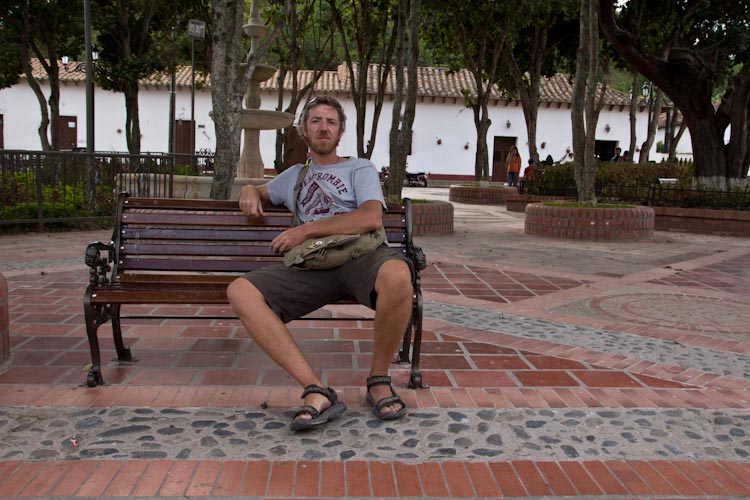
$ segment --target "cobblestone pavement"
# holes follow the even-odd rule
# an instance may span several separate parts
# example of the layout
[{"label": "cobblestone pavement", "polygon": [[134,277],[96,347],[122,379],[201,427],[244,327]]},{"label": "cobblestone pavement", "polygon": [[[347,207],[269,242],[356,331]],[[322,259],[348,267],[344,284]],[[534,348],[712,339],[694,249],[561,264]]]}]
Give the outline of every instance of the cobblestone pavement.
[{"label": "cobblestone pavement", "polygon": [[[148,408],[81,409],[39,409],[12,408],[0,411],[0,442],[3,451],[0,460],[120,459],[271,460],[371,460],[417,462],[442,460],[479,461],[514,459],[539,460],[586,460],[608,458],[635,460],[675,459],[747,460],[750,455],[750,412],[691,409],[585,409],[507,410],[485,409],[437,409],[414,411],[397,423],[382,422],[363,410],[348,411],[336,425],[297,435],[288,430],[292,411],[248,409],[170,409]],[[70,444],[74,436],[77,447]]]},{"label": "cobblestone pavement", "polygon": [[[0,236],[0,268],[10,286],[11,358],[0,369],[0,498],[376,498],[643,498],[647,499],[750,498],[750,246],[741,238],[657,232],[652,241],[635,243],[571,242],[524,236],[522,214],[507,212],[504,207],[455,204],[455,234],[417,238],[431,264],[424,273],[425,331],[422,371],[430,389],[398,389],[411,409],[406,418],[389,424],[375,419],[363,401],[361,383],[369,357],[370,326],[299,326],[295,331],[350,408],[343,417],[319,430],[293,435],[288,426],[300,389],[271,370],[235,323],[143,321],[125,326],[125,338],[142,361],[105,366],[106,387],[79,388],[88,356],[80,304],[87,274],[81,258],[87,241],[110,239],[109,230]],[[448,201],[447,189],[406,189],[405,196]],[[402,381],[406,370],[396,367],[395,373]]]},{"label": "cobblestone pavement", "polygon": [[[543,340],[569,346],[585,347],[595,351],[631,357],[656,362],[673,364],[685,368],[690,368],[706,372],[738,377],[750,380],[750,355],[734,353],[700,346],[681,344],[672,340],[646,339],[639,335],[582,327],[575,327],[541,319],[527,318],[507,313],[498,313],[484,310],[428,301],[425,306],[426,317],[460,325],[489,332],[500,332],[519,337],[537,340]],[[660,296],[650,300],[662,300]],[[745,324],[750,325],[750,317]]]}]

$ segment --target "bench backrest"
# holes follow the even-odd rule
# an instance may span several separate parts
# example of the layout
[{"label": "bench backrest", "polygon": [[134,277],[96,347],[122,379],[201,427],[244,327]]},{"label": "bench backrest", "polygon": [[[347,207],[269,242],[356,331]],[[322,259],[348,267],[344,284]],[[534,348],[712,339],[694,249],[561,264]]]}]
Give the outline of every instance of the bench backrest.
[{"label": "bench backrest", "polygon": [[[291,225],[292,215],[286,208],[268,208],[264,217],[250,217],[240,212],[237,201],[200,200],[130,197],[125,194],[120,196],[113,240],[115,253],[112,257],[114,282],[145,278],[150,274],[160,275],[191,273],[211,275],[238,275],[283,260],[283,256],[273,253],[269,246],[272,239]],[[402,204],[390,204],[383,220],[390,245],[405,253],[411,244],[411,219],[410,200],[404,199]]]}]

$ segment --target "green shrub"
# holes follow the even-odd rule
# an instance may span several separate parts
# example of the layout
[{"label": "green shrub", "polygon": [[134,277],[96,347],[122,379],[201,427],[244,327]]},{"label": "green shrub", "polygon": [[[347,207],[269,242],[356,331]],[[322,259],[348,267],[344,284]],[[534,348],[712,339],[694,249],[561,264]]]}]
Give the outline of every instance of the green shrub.
[{"label": "green shrub", "polygon": [[[692,180],[692,166],[675,163],[626,163],[600,162],[597,168],[596,184],[600,186],[613,185],[619,186],[630,185],[651,185],[659,178],[678,178],[678,185],[690,187]],[[529,194],[559,196],[574,193],[576,188],[573,162],[564,164],[542,165],[535,167],[533,180],[527,183]]]}]

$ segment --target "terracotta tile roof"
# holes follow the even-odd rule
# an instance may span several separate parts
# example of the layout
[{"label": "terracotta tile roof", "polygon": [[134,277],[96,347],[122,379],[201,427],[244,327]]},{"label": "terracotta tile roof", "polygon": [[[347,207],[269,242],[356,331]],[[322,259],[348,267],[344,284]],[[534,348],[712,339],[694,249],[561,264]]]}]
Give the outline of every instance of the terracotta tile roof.
[{"label": "terracotta tile roof", "polygon": [[[453,72],[441,67],[419,67],[418,72],[419,87],[417,91],[418,97],[462,100],[466,89],[474,95],[476,90],[473,78],[468,70]],[[567,75],[559,74],[552,77],[543,79],[540,89],[540,101],[546,103],[571,103],[572,85]],[[341,64],[336,71],[326,71],[316,85],[315,92],[339,94],[349,92],[349,73],[345,65]],[[66,70],[61,66],[60,81],[65,82],[85,81],[85,66],[78,62],[69,62]],[[607,88],[605,104],[615,106],[629,106],[629,95],[611,88]],[[142,80],[144,86],[170,86],[170,77],[169,73],[161,73]],[[191,76],[190,66],[177,66],[176,81],[179,87],[190,86]],[[377,65],[371,65],[372,69],[368,75],[368,91],[374,93],[378,87],[377,78]],[[41,80],[46,79],[46,74],[38,60],[32,60],[34,75]],[[312,80],[313,70],[301,70],[299,74],[299,85],[303,85]],[[386,85],[386,95],[392,95],[396,84],[395,74],[391,70]],[[498,101],[514,101],[513,97],[506,97],[496,87],[491,90],[491,98]],[[210,87],[210,76],[196,72],[195,79],[197,85]],[[277,87],[277,76],[260,84],[263,90],[274,91]],[[292,90],[292,76],[287,73],[284,84],[284,90]],[[355,75],[358,68],[355,64]]]},{"label": "terracotta tile roof", "polygon": [[[59,78],[61,82],[85,82],[86,78],[86,73],[85,62],[73,61],[69,61],[66,67],[60,61],[58,64],[60,69]],[[169,73],[157,73],[149,77],[141,80],[141,84],[145,86],[169,86],[171,78]],[[176,85],[179,87],[189,87],[191,84],[191,66],[177,66],[176,71]],[[32,67],[32,73],[36,79],[43,81],[47,79],[47,75],[38,59],[32,59],[31,63]],[[197,85],[209,84],[210,79],[199,72],[195,72],[195,80]],[[26,77],[22,74],[22,78]]]}]

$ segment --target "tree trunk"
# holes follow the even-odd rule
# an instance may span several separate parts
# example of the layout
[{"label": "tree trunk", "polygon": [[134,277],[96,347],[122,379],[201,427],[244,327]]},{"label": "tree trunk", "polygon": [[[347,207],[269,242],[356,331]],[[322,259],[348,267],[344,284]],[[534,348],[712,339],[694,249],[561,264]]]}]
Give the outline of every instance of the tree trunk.
[{"label": "tree trunk", "polygon": [[672,119],[669,128],[667,132],[669,135],[668,161],[673,162],[677,160],[677,146],[684,133],[687,128],[685,121],[681,119],[678,127],[676,122],[678,110],[675,106],[673,109]]},{"label": "tree trunk", "polygon": [[394,66],[396,85],[394,91],[391,121],[391,128],[389,134],[389,176],[384,181],[385,200],[389,202],[396,202],[401,199],[402,183],[405,176],[405,166],[406,158],[402,156],[401,141],[403,137],[401,133],[402,123],[402,111],[405,80],[404,68],[407,7],[408,0],[398,0],[397,5],[398,10],[395,22],[396,43],[394,56],[395,60],[395,68]]},{"label": "tree trunk", "polygon": [[503,51],[503,56],[520,99],[527,129],[527,137],[529,157],[539,162],[537,146],[537,128],[539,101],[539,92],[542,69],[547,48],[548,26],[548,18],[543,19],[537,19],[534,29],[534,37],[532,41],[531,64],[527,71],[521,70],[511,49]]},{"label": "tree trunk", "polygon": [[655,98],[651,93],[649,96],[649,101],[647,105],[650,107],[649,116],[650,120],[648,124],[647,133],[647,137],[641,146],[641,151],[639,157],[639,163],[643,164],[649,162],[649,155],[654,143],[663,101],[664,97],[664,93],[662,89],[655,88],[656,93]]},{"label": "tree trunk", "polygon": [[[38,135],[40,139],[41,148],[43,151],[47,151],[51,150],[51,146],[48,135],[48,130],[50,121],[47,103],[43,92],[37,81],[34,79],[28,57],[22,55],[21,58],[23,68],[27,78],[27,82],[34,93],[40,106],[41,118],[40,124],[37,130]],[[22,48],[20,52],[25,52]]]},{"label": "tree trunk", "polygon": [[[750,64],[746,62],[742,71],[730,79],[727,92],[725,98],[717,113],[720,119],[725,115],[729,115],[729,121],[731,128],[731,135],[727,150],[727,175],[730,186],[735,184],[746,185],[748,172],[750,165]],[[730,103],[729,96],[734,96]]]},{"label": "tree trunk", "polygon": [[22,68],[27,78],[27,82],[34,93],[40,106],[41,116],[40,124],[37,131],[40,139],[41,147],[43,151],[49,151],[51,148],[48,135],[49,122],[50,122],[46,98],[38,83],[34,78],[30,61],[30,56],[29,49],[31,42],[29,11],[29,3],[23,2],[23,18],[21,26],[21,40],[19,44],[19,56]]},{"label": "tree trunk", "polygon": [[[353,8],[353,34],[348,34],[344,26],[339,6],[335,0],[328,0],[334,15],[336,26],[344,41],[343,47],[350,80],[350,86],[356,113],[357,155],[366,158],[370,158],[374,149],[378,123],[385,96],[385,88],[390,70],[396,38],[395,23],[389,39],[385,37],[379,46],[375,38],[376,34],[387,33],[385,29],[391,14],[388,4],[359,0],[346,4]],[[367,119],[368,87],[370,67],[378,46],[382,51],[382,56],[378,64],[378,92],[374,100],[372,119]],[[355,62],[347,41],[354,38],[358,60]],[[371,131],[367,144],[365,144],[365,129],[368,125]],[[358,64],[358,70],[355,74],[354,64]]]},{"label": "tree trunk", "polygon": [[[212,111],[216,137],[216,149],[213,179],[210,198],[224,200],[229,198],[233,180],[236,174],[240,153],[242,99],[244,92],[244,79],[239,66],[241,62],[240,44],[243,33],[242,29],[244,2],[240,0],[212,0],[213,54],[211,68],[212,81],[211,85]],[[250,74],[254,69],[254,63],[252,67],[246,67],[246,73]]]},{"label": "tree trunk", "polygon": [[488,130],[491,124],[488,114],[488,109],[487,98],[483,96],[480,103],[474,106],[474,119],[477,132],[477,144],[475,156],[475,177],[477,181],[489,181],[489,157],[487,139]]},{"label": "tree trunk", "polygon": [[632,74],[631,90],[630,99],[629,119],[630,131],[630,140],[628,152],[629,153],[628,157],[630,162],[634,161],[637,144],[636,117],[638,102],[638,72],[633,69]]},{"label": "tree trunk", "polygon": [[141,150],[141,137],[139,119],[138,92],[137,82],[134,86],[129,86],[125,93],[126,115],[126,140],[129,153],[134,154],[140,154]]},{"label": "tree trunk", "polygon": [[597,160],[594,155],[595,145],[595,132],[598,115],[596,103],[599,40],[598,33],[596,0],[581,0],[581,6],[580,35],[571,111],[574,152],[574,171],[579,203],[596,205],[595,186],[596,164]]}]

